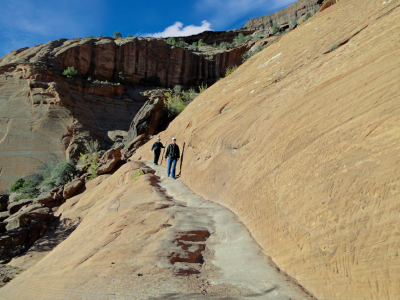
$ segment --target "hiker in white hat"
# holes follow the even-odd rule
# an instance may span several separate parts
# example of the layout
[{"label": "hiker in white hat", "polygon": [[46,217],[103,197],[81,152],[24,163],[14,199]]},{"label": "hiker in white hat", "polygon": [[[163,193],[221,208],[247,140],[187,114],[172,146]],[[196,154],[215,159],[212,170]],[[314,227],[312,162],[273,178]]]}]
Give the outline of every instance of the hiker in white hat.
[{"label": "hiker in white hat", "polygon": [[160,137],[158,137],[156,142],[153,145],[151,149],[152,152],[154,149],[154,164],[157,165],[158,165],[158,162],[161,151],[161,148],[165,148],[161,142],[160,141]]},{"label": "hiker in white hat", "polygon": [[[173,179],[177,179],[175,177],[176,164],[180,157],[180,152],[179,147],[176,143],[176,139],[174,136],[172,139],[172,143],[168,145],[165,155],[165,158],[169,157],[168,158],[168,168],[167,170],[168,176],[169,178],[170,174]],[[171,172],[171,165],[172,167],[172,175]]]}]

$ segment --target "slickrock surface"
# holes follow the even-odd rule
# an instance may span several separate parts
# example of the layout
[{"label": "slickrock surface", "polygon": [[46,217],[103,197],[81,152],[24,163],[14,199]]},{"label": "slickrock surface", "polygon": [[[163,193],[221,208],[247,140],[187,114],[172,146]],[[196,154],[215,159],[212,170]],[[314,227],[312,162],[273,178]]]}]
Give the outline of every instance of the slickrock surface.
[{"label": "slickrock surface", "polygon": [[[245,63],[229,77],[218,82],[192,102],[161,136],[163,141],[176,137],[182,149],[185,142],[181,180],[197,194],[229,207],[247,227],[266,253],[283,270],[296,279],[319,299],[400,299],[399,225],[400,201],[400,68],[400,1],[348,0],[338,2],[315,16]],[[152,140],[134,155],[133,159],[151,159]]]},{"label": "slickrock surface", "polygon": [[[36,253],[29,252],[24,256],[13,260],[10,265],[28,269],[0,290],[1,299],[279,299],[313,299],[288,277],[278,270],[261,251],[246,229],[229,210],[217,204],[206,201],[192,193],[184,184],[166,177],[166,170],[161,167],[155,168],[157,173],[143,164],[129,162],[112,175],[103,175],[88,183],[85,192],[68,200],[58,211],[62,221],[74,224],[81,222],[71,235],[44,257],[40,255],[31,259],[36,262],[34,266],[28,256]],[[145,175],[132,179],[138,169]]]}]

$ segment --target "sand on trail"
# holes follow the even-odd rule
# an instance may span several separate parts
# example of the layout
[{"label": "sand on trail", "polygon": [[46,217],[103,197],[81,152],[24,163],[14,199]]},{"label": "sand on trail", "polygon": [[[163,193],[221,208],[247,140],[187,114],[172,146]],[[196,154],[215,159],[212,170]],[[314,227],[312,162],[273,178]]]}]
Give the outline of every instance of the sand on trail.
[{"label": "sand on trail", "polygon": [[[35,264],[0,290],[0,299],[251,299],[314,299],[289,277],[282,273],[261,250],[249,233],[232,212],[220,205],[205,200],[191,192],[182,182],[168,178],[164,167],[152,165],[148,162],[129,162],[111,175],[103,175],[89,182],[85,192],[68,200],[58,211],[61,220],[73,224],[80,222],[76,229],[63,241]],[[32,265],[28,251],[27,256],[16,259],[10,264]]]}]

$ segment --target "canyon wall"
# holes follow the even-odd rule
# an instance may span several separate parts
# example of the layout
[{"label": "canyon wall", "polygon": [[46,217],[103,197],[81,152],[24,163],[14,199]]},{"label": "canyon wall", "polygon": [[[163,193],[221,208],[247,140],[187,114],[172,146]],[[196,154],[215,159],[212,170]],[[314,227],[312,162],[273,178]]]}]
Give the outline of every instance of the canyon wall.
[{"label": "canyon wall", "polygon": [[[228,67],[241,64],[243,54],[248,46],[227,51],[218,51],[212,56],[199,55],[177,47],[172,47],[160,39],[126,38],[115,40],[111,38],[92,39],[56,40],[43,45],[15,50],[0,59],[0,191],[3,190],[19,177],[26,176],[39,171],[49,160],[70,159],[76,160],[84,149],[84,142],[90,140],[98,140],[104,150],[112,143],[107,136],[110,131],[121,130],[128,131],[130,124],[143,105],[151,96],[145,97],[140,93],[147,88],[134,87],[141,84],[152,85],[156,76],[162,86],[172,87],[178,84],[185,86],[197,86],[203,83],[212,84],[223,75]],[[78,76],[71,80],[61,75],[64,70],[72,66],[78,71]],[[120,72],[125,78],[123,84],[117,83]]]},{"label": "canyon wall", "polygon": [[165,41],[152,38],[123,38],[115,40],[108,37],[98,39],[57,40],[31,48],[15,50],[0,60],[0,66],[24,63],[35,63],[39,62],[49,64],[60,72],[68,67],[74,66],[82,77],[94,80],[117,82],[120,71],[128,84],[139,85],[145,78],[158,77],[163,88],[177,85],[190,86],[197,86],[203,83],[211,84],[220,78],[224,76],[227,68],[242,63],[242,54],[249,50],[248,45],[230,50],[217,50],[211,55],[205,55],[191,52],[179,47],[169,46]]},{"label": "canyon wall", "polygon": [[312,12],[314,15],[314,9],[319,9],[324,0],[299,0],[291,5],[281,10],[271,14],[264,16],[250,19],[246,22],[245,27],[248,30],[269,30],[273,25],[275,23],[281,26],[281,27],[289,25],[293,20],[297,20],[303,16],[308,12]]},{"label": "canyon wall", "polygon": [[[400,202],[400,68],[400,7],[398,1],[348,0],[340,1],[314,16],[239,67],[233,74],[215,84],[197,98],[160,134],[163,141],[176,137],[183,153],[182,167],[178,166],[181,180],[199,195],[229,207],[247,227],[258,242],[279,267],[295,278],[319,299],[400,299],[399,229]],[[134,159],[152,159],[146,145],[135,154]]]}]

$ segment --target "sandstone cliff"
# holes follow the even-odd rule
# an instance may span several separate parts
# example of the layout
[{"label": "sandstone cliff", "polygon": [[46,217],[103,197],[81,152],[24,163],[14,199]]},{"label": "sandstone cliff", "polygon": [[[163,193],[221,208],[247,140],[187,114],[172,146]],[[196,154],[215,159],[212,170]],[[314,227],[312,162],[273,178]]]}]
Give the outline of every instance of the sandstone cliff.
[{"label": "sandstone cliff", "polygon": [[308,12],[313,12],[314,9],[319,9],[324,0],[299,0],[291,5],[281,10],[271,14],[264,16],[251,19],[246,22],[245,27],[248,30],[268,30],[273,26],[274,22],[282,27],[289,27],[291,22],[294,20],[298,20]]},{"label": "sandstone cliff", "polygon": [[[16,50],[0,59],[0,190],[4,189],[19,177],[29,175],[39,170],[50,157],[57,158],[77,159],[85,141],[92,139],[100,141],[104,149],[112,143],[107,136],[109,132],[117,130],[128,130],[131,122],[149,97],[140,94],[144,90],[133,86],[145,83],[150,84],[146,79],[158,77],[161,85],[169,87],[177,85],[196,86],[202,83],[212,84],[225,73],[226,68],[241,64],[242,59],[241,55],[248,49],[248,45],[228,51],[218,51],[212,56],[199,55],[177,47],[171,47],[161,40],[138,38],[127,38],[115,40],[111,38],[91,39],[58,40],[30,48]],[[70,80],[61,75],[62,71],[72,66],[78,71],[78,77]],[[125,80],[124,85],[116,84],[121,71]]]},{"label": "sandstone cliff", "polygon": [[189,86],[196,86],[202,83],[213,83],[225,74],[226,68],[242,64],[242,54],[247,51],[248,47],[237,48],[227,51],[218,51],[213,55],[206,56],[188,51],[182,48],[168,45],[165,41],[152,38],[123,38],[115,40],[107,36],[100,39],[86,39],[58,40],[30,48],[16,50],[5,56],[0,61],[0,67],[5,65],[27,63],[45,63],[60,71],[72,66],[78,70],[78,74],[86,78],[90,77],[93,80],[117,82],[120,71],[125,78],[126,83],[137,85],[146,78],[158,77],[162,86],[167,87],[178,85]]},{"label": "sandstone cliff", "polygon": [[[184,152],[180,179],[198,194],[228,206],[248,228],[267,254],[284,270],[294,277],[319,299],[400,299],[400,268],[398,254],[400,243],[399,227],[400,199],[400,92],[399,88],[400,40],[400,7],[398,1],[349,0],[339,2],[319,13],[266,49],[253,57],[227,78],[218,82],[192,102],[160,137],[165,141],[175,136]],[[134,155],[133,159],[151,159],[146,146]]]}]

